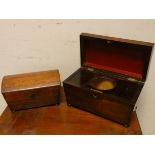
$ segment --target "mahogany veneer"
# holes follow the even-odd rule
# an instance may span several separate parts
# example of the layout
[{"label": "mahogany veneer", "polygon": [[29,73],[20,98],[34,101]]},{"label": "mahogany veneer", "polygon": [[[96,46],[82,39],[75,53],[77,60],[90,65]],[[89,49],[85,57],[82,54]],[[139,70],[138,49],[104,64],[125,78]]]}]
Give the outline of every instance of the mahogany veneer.
[{"label": "mahogany veneer", "polygon": [[51,70],[47,71],[43,71],[39,72],[28,73],[13,75],[4,76],[2,82],[2,86],[1,90],[4,97],[10,109],[14,112],[18,110],[26,109],[34,107],[38,107],[57,104],[59,103],[60,85],[60,78],[59,71],[57,70]]},{"label": "mahogany veneer", "polygon": [[[145,83],[146,79],[152,51],[154,44],[152,43],[124,39],[111,37],[96,35],[92,34],[82,33],[80,36],[80,46],[81,66],[63,82],[63,84],[68,104],[89,112],[99,115],[103,117],[117,122],[127,127],[130,125],[131,115],[135,107],[136,102],[138,98]],[[109,90],[107,89],[103,90],[98,86],[92,86],[92,81],[97,84],[100,80],[104,81],[108,81],[108,79],[112,79],[108,82],[113,81],[113,88]]]}]

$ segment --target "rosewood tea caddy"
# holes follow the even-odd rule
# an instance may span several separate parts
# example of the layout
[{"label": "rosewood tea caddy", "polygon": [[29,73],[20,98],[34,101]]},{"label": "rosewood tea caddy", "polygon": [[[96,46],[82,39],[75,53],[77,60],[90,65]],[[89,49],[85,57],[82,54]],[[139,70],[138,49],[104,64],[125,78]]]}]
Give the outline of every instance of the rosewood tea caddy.
[{"label": "rosewood tea caddy", "polygon": [[60,87],[60,80],[59,71],[57,70],[51,70],[47,71],[43,71],[39,72],[28,73],[13,75],[4,76],[2,80],[2,86],[1,90],[4,97],[10,109],[14,112],[18,110],[44,106],[57,104],[59,103]]},{"label": "rosewood tea caddy", "polygon": [[71,105],[84,110],[101,116],[122,124],[127,127],[130,123],[130,119],[137,100],[143,87],[146,80],[149,64],[154,43],[152,43],[123,39],[104,36],[83,33],[80,35],[81,67],[65,80],[63,83],[68,105]]}]

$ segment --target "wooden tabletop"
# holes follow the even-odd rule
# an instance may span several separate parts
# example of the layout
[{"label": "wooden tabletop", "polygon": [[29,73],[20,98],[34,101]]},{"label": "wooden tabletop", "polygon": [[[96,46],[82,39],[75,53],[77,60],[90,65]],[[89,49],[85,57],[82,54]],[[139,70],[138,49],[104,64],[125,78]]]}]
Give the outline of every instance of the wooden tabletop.
[{"label": "wooden tabletop", "polygon": [[44,107],[30,109],[26,110],[18,111],[14,113],[11,112],[8,107],[5,110],[0,118],[0,134],[23,135],[40,135],[44,134],[57,135],[72,135],[70,134],[79,135],[114,135],[123,135],[142,134],[137,117],[136,112],[133,112],[130,127],[126,128],[116,123],[111,121],[95,115],[81,110],[73,107],[69,107],[67,106],[63,91],[62,90],[61,101],[60,105]]}]

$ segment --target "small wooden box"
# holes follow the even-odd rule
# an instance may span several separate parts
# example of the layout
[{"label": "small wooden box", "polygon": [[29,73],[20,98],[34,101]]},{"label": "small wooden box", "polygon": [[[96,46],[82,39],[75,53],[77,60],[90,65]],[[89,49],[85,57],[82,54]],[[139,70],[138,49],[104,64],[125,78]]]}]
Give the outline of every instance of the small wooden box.
[{"label": "small wooden box", "polygon": [[8,105],[13,112],[17,110],[25,109],[50,105],[57,104],[59,103],[60,85],[60,80],[59,71],[57,70],[49,70],[51,71],[46,71],[30,73],[21,74],[4,76],[2,80],[2,86],[1,90],[4,97]]},{"label": "small wooden box", "polygon": [[84,33],[80,35],[81,62],[81,68],[75,72],[63,82],[65,92],[68,104],[104,117],[124,125],[125,126],[129,126],[131,115],[142,88],[146,80],[148,68],[153,47],[153,43],[144,42],[103,36]]}]

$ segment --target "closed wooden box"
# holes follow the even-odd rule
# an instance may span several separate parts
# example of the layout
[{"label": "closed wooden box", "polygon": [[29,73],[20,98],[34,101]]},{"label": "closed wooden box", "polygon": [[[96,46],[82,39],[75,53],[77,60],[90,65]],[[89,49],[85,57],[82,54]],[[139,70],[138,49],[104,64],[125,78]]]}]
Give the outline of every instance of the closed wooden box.
[{"label": "closed wooden box", "polygon": [[59,71],[57,70],[48,70],[50,71],[45,71],[30,73],[28,73],[13,75],[4,76],[2,80],[2,85],[1,90],[4,97],[8,105],[13,112],[17,110],[25,109],[44,106],[57,104],[59,103],[60,87],[60,80]]},{"label": "closed wooden box", "polygon": [[144,42],[110,37],[90,34],[80,34],[81,60],[81,67],[63,82],[65,92],[68,104],[109,119],[124,125],[125,126],[129,126],[131,115],[141,91],[145,83],[149,64],[153,46],[153,43]]}]

